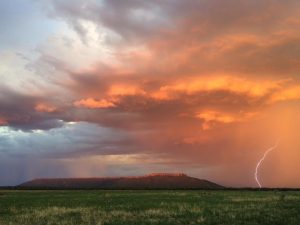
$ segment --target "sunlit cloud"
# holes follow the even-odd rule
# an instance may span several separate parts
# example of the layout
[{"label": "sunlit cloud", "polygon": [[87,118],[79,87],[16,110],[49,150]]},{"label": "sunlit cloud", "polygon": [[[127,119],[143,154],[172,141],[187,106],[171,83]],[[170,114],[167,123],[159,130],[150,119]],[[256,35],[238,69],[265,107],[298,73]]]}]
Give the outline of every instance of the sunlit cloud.
[{"label": "sunlit cloud", "polygon": [[58,109],[56,107],[48,105],[43,103],[40,103],[35,106],[35,110],[39,112],[47,112],[49,113],[54,112]]}]

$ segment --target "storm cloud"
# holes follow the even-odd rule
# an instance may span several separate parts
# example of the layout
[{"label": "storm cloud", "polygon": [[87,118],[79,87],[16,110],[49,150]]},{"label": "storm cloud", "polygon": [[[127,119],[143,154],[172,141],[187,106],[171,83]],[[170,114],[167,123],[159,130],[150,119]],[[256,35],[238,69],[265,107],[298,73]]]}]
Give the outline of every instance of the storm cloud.
[{"label": "storm cloud", "polygon": [[[1,80],[0,95],[0,144],[1,162],[9,158],[11,166],[21,164],[15,171],[34,170],[30,162],[35,162],[41,173],[15,173],[13,180],[2,174],[8,184],[37,176],[85,176],[127,174],[157,171],[182,171],[196,176],[219,181],[227,185],[255,185],[253,178],[253,169],[258,158],[281,135],[283,141],[279,149],[266,164],[264,177],[266,186],[296,186],[300,184],[293,178],[298,167],[297,160],[299,143],[292,133],[297,132],[294,125],[299,123],[296,115],[299,111],[300,85],[298,75],[300,71],[300,30],[300,8],[299,1],[264,0],[260,1],[207,0],[155,0],[151,1],[137,0],[91,0],[86,1],[50,0],[41,2],[31,1],[44,17],[60,25],[44,40],[37,42],[34,50],[10,49],[1,52],[0,73]],[[277,177],[269,175],[276,165]],[[40,162],[46,162],[43,170]],[[87,166],[89,161],[94,168]],[[96,164],[98,159],[102,166]],[[54,166],[61,169],[52,170]]]}]

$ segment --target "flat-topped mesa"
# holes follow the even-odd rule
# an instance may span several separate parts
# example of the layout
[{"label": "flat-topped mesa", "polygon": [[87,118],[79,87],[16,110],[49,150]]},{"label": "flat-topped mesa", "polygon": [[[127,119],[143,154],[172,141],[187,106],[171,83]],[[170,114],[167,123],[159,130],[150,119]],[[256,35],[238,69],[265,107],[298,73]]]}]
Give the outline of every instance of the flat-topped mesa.
[{"label": "flat-topped mesa", "polygon": [[108,179],[136,179],[152,177],[188,177],[187,174],[181,173],[151,173],[149,174],[137,176],[126,176],[108,177],[96,177],[78,178],[38,178],[33,180],[33,181],[38,182],[50,181],[57,180],[57,181],[62,180],[83,180]]},{"label": "flat-topped mesa", "polygon": [[187,175],[183,173],[151,173],[147,175],[144,176],[147,177],[153,177],[158,176],[167,177],[171,176],[172,177],[180,177],[184,176],[187,177]]},{"label": "flat-topped mesa", "polygon": [[114,189],[120,190],[127,189],[131,190],[138,189],[196,189],[220,189],[224,187],[209,181],[196,178],[190,177],[183,173],[152,173],[147,175],[141,176],[113,177],[87,178],[59,178],[37,179],[30,181],[24,183],[17,186],[17,188],[24,189],[109,189],[107,190]]}]

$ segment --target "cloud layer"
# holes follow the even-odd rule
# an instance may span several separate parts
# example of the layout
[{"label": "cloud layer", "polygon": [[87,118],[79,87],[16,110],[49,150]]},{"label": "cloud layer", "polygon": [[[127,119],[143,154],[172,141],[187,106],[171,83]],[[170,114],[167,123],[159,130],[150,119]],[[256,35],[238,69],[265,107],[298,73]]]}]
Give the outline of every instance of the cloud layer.
[{"label": "cloud layer", "polygon": [[[48,172],[18,175],[14,182],[35,176],[56,176],[55,165],[67,176],[114,174],[126,167],[133,174],[143,171],[181,171],[230,185],[254,185],[253,172],[257,159],[280,135],[286,141],[266,164],[262,175],[269,186],[300,186],[294,178],[295,171],[300,169],[293,157],[300,158],[296,148],[300,144],[292,134],[298,131],[294,125],[299,123],[296,114],[299,110],[300,84],[298,76],[300,52],[299,27],[300,21],[299,2],[295,0],[282,1],[274,0],[253,1],[189,0],[184,1],[100,0],[77,1],[61,0],[50,0],[39,3],[35,3],[49,20],[58,21],[61,25],[46,41],[37,43],[34,51],[20,51],[16,54],[14,49],[1,51],[0,75],[2,80],[0,92],[0,137],[2,158],[10,158],[12,166],[18,164],[24,154],[29,163],[47,161],[44,171]],[[95,158],[103,165],[92,169],[86,167],[88,161],[95,163]],[[114,172],[105,172],[104,167],[111,167],[115,164]],[[279,176],[273,177],[272,170],[275,166]],[[285,118],[290,116],[294,118],[293,123]],[[75,169],[77,162],[83,170]]]}]

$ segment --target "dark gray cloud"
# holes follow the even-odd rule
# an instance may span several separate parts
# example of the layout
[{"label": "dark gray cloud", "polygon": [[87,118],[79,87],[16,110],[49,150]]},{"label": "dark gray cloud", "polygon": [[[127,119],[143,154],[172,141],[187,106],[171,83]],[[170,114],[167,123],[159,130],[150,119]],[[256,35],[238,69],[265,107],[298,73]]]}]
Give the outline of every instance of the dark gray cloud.
[{"label": "dark gray cloud", "polygon": [[299,2],[294,0],[282,1],[274,0],[256,1],[241,1],[237,2],[233,0],[224,1],[218,0],[207,1],[201,0],[189,0],[185,1],[175,0],[152,1],[134,0],[127,0],[121,1],[109,0],[97,1],[91,0],[83,2],[81,1],[71,1],[51,0],[48,5],[51,16],[66,19],[68,23],[72,24],[81,35],[85,34],[84,28],[78,28],[80,25],[80,20],[92,21],[100,26],[103,26],[115,32],[128,41],[130,38],[137,39],[144,38],[142,39],[160,38],[164,35],[172,35],[174,39],[182,38],[183,43],[195,41],[200,41],[204,42],[213,37],[226,34],[241,33],[265,34],[269,31],[273,31],[278,29],[286,19],[295,14],[298,10]]},{"label": "dark gray cloud", "polygon": [[59,115],[57,112],[37,112],[36,107],[40,102],[44,102],[48,100],[42,97],[38,97],[30,95],[27,95],[10,90],[2,86],[0,92],[0,117],[5,123],[1,125],[7,125],[16,129],[26,130],[30,131],[31,130],[40,129],[45,130],[62,126],[63,124]]},{"label": "dark gray cloud", "polygon": [[146,1],[134,0],[128,1],[126,0],[121,2],[119,1],[84,1],[86,2],[78,1],[67,1],[53,0],[49,5],[49,15],[51,16],[65,19],[84,39],[86,33],[86,29],[82,24],[82,20],[90,21],[94,22],[100,26],[105,27],[113,33],[108,39],[108,42],[113,42],[119,39],[119,35],[127,41],[134,39],[138,40],[139,39],[155,35],[155,31],[160,27],[168,25],[167,17],[158,1]]},{"label": "dark gray cloud", "polygon": [[[247,74],[247,76],[263,76],[267,75],[287,76],[281,73],[298,73],[299,69],[297,61],[299,44],[297,28],[299,2],[294,0],[284,1],[273,0],[257,1],[222,1],[218,0],[206,1],[201,0],[173,1],[166,0],[162,1],[140,1],[126,0],[121,3],[117,1],[64,1],[54,0],[48,2],[48,9],[52,16],[62,19],[75,28],[83,38],[87,34],[82,21],[90,21],[100,28],[105,27],[119,36],[120,43],[111,43],[110,47],[116,49],[117,58],[124,63],[137,67],[137,63],[142,64],[142,68],[138,69],[135,73],[153,77],[155,76],[173,79],[177,76],[202,75],[209,73],[224,73]],[[139,45],[145,46],[151,57],[143,60],[135,54],[131,55],[120,49],[128,47],[139,47]],[[106,31],[107,38],[115,38],[116,36]],[[99,33],[106,33],[99,29]],[[101,72],[108,73],[101,68]]]}]

